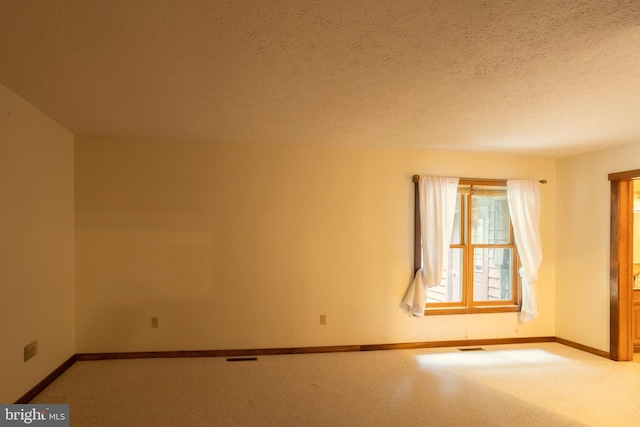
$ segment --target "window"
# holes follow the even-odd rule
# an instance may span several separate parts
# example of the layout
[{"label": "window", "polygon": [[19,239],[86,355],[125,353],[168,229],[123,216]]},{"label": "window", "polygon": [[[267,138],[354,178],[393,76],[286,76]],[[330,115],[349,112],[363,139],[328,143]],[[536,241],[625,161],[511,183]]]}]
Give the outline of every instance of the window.
[{"label": "window", "polygon": [[448,263],[443,272],[441,285],[427,289],[426,314],[450,314],[513,311],[519,311],[518,259],[509,212],[506,185],[490,185],[468,180],[461,181],[458,190],[453,232],[451,238]]}]

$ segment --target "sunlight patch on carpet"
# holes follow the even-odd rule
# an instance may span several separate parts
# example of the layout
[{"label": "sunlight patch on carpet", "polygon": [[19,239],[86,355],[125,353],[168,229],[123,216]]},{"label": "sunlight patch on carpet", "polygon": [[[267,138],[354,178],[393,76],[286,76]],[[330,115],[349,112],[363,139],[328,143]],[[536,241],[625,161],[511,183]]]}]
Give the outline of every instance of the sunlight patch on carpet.
[{"label": "sunlight patch on carpet", "polygon": [[515,350],[479,351],[424,354],[414,356],[420,367],[427,369],[437,367],[458,367],[507,366],[533,364],[545,365],[567,363],[569,359],[538,349],[519,349]]}]

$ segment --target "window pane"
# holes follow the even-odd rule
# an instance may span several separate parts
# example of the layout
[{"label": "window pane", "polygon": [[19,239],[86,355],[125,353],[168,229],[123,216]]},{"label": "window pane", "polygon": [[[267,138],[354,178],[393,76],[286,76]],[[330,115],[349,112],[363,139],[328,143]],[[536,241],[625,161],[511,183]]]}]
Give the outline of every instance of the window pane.
[{"label": "window pane", "polygon": [[449,250],[449,257],[448,264],[443,272],[443,277],[439,286],[433,287],[427,289],[427,303],[446,302],[462,302],[462,282],[463,250],[460,248],[453,248]]},{"label": "window pane", "polygon": [[508,300],[512,300],[512,260],[513,250],[509,248],[475,248],[473,252],[474,254],[474,269],[473,273],[474,277],[474,301],[487,301]]},{"label": "window pane", "polygon": [[510,225],[510,219],[507,199],[506,195],[502,196],[501,192],[495,192],[499,195],[472,195],[472,226],[471,235],[473,244],[511,244]]}]

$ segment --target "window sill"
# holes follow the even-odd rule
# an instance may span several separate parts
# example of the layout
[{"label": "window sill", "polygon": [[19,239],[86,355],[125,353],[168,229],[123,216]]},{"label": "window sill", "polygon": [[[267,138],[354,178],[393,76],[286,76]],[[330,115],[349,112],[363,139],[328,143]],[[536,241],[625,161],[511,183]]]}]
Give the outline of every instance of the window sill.
[{"label": "window sill", "polygon": [[455,307],[433,308],[428,308],[424,311],[425,316],[436,315],[445,315],[468,314],[483,314],[492,313],[515,312],[520,312],[522,308],[518,305],[502,305],[500,306],[488,306],[466,307]]}]

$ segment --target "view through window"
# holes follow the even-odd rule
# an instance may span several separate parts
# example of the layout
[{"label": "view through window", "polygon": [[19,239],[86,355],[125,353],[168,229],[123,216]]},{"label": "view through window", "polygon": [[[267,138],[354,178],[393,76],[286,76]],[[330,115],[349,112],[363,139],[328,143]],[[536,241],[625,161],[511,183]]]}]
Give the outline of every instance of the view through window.
[{"label": "view through window", "polygon": [[506,187],[502,186],[474,185],[459,185],[448,263],[444,270],[441,285],[427,289],[427,312],[432,314],[458,312],[516,311],[518,307],[517,277],[518,261],[509,212]]}]

